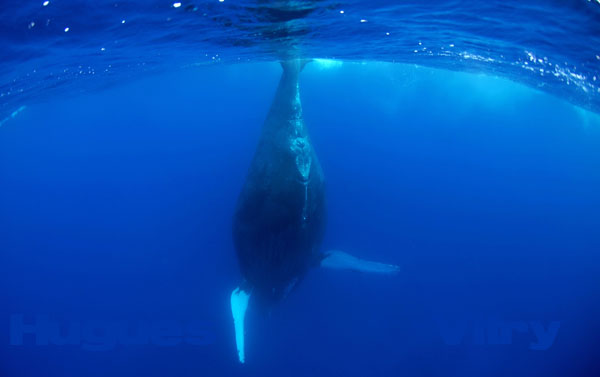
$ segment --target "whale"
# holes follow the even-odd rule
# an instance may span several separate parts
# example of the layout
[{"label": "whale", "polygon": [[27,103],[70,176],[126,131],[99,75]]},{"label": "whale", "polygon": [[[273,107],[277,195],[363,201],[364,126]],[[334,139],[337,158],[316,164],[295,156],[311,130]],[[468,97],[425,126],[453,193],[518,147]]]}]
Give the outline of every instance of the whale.
[{"label": "whale", "polygon": [[322,251],[321,246],[326,224],[325,178],[303,118],[300,94],[299,75],[308,61],[299,59],[280,61],[283,71],[272,103],[262,127],[257,147],[251,162],[245,182],[240,192],[233,219],[232,235],[241,275],[241,283],[232,292],[230,302],[233,319],[238,360],[245,363],[245,330],[244,321],[250,300],[260,307],[270,307],[286,298],[304,278],[309,270],[316,267],[388,274],[399,272],[399,266],[364,260],[339,250]]}]

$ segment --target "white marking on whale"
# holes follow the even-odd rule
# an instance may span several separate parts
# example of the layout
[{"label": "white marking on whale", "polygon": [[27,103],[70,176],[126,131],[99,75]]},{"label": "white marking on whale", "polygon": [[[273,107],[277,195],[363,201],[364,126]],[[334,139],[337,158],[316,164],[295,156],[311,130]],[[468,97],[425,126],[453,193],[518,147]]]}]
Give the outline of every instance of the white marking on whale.
[{"label": "white marking on whale", "polygon": [[238,358],[241,363],[245,363],[244,340],[244,322],[250,296],[250,294],[239,288],[236,288],[231,295],[231,308],[234,321],[236,344],[238,354]]}]

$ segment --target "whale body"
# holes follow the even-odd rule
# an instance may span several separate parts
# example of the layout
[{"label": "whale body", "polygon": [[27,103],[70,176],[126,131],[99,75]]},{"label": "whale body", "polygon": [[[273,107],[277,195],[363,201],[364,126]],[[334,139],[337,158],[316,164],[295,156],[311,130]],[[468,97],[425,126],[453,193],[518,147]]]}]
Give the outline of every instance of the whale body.
[{"label": "whale body", "polygon": [[244,185],[240,194],[233,222],[233,238],[243,279],[248,290],[258,299],[267,304],[281,300],[304,275],[310,266],[319,262],[318,251],[325,229],[325,192],[323,174],[303,120],[299,91],[298,78],[303,61],[282,62],[284,70],[272,105],[263,126],[259,142]]},{"label": "whale body", "polygon": [[233,220],[233,238],[243,282],[231,294],[231,309],[233,315],[239,362],[245,362],[244,337],[244,319],[250,298],[262,305],[271,305],[285,298],[304,277],[310,268],[320,266],[337,269],[347,269],[383,273],[397,272],[397,266],[365,261],[339,251],[321,253],[320,248],[324,233],[326,217],[324,176],[303,119],[298,77],[306,62],[301,60],[282,61],[283,72],[274,99],[263,126],[257,148],[239,197]]}]

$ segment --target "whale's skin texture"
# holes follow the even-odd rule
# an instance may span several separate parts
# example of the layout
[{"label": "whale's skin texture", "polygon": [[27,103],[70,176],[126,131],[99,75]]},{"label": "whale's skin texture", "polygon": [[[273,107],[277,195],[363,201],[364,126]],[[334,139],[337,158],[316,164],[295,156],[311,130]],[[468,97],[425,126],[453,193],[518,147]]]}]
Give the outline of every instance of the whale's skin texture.
[{"label": "whale's skin texture", "polygon": [[278,302],[288,294],[304,276],[309,268],[318,265],[322,257],[319,251],[325,228],[325,185],[322,171],[304,123],[299,93],[298,77],[303,65],[301,61],[282,62],[284,70],[269,112],[263,126],[259,142],[238,200],[233,221],[233,239],[243,280],[241,288],[251,293],[255,300],[268,304]]}]

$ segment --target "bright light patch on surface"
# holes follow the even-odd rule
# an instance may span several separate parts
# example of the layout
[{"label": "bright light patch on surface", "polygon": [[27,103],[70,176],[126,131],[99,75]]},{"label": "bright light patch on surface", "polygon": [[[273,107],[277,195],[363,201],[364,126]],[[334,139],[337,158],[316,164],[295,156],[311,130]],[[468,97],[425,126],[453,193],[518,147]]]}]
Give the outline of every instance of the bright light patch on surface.
[{"label": "bright light patch on surface", "polygon": [[50,1],[44,1],[42,5],[44,6],[44,7],[49,5],[50,3]]},{"label": "bright light patch on surface", "polygon": [[600,115],[590,111],[584,109],[578,106],[574,106],[575,111],[580,117],[583,128],[587,130],[597,130],[600,125]]},{"label": "bright light patch on surface", "polygon": [[319,68],[323,69],[338,68],[342,66],[343,62],[338,60],[328,59],[314,59],[313,61]]},{"label": "bright light patch on surface", "polygon": [[369,22],[365,19],[361,19],[360,22],[362,23],[364,23]]},{"label": "bright light patch on surface", "polygon": [[2,120],[0,120],[0,127],[5,123],[10,120],[13,119],[20,113],[26,109],[26,106],[21,106],[16,110],[11,113],[11,115]]},{"label": "bright light patch on surface", "polygon": [[69,31],[71,29],[68,27],[67,26],[64,30],[65,33]]},{"label": "bright light patch on surface", "polygon": [[176,2],[171,5],[175,8],[179,8],[181,5],[181,3],[180,2]]},{"label": "bright light patch on surface", "polygon": [[123,24],[127,23],[125,22],[127,21],[123,19],[121,22]]},{"label": "bright light patch on surface", "polygon": [[344,14],[344,10],[340,10],[339,12],[340,14]]}]

